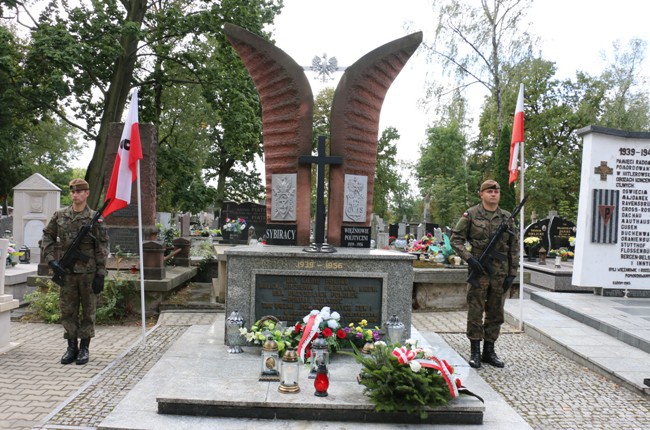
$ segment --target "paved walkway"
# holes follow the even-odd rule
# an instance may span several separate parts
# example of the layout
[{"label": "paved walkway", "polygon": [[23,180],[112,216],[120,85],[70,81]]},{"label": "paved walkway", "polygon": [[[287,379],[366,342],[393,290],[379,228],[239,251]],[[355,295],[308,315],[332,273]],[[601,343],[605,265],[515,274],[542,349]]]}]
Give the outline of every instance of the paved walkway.
[{"label": "paved walkway", "polygon": [[[633,330],[638,339],[645,337],[644,328],[630,329],[626,324],[645,316],[641,302],[622,302],[618,299],[594,296],[545,293],[542,298],[555,303],[555,309],[545,307],[542,300],[525,300],[524,333],[518,330],[518,299],[507,303],[510,324],[505,324],[503,333],[497,344],[497,351],[507,364],[505,369],[497,369],[487,366],[478,369],[477,374],[504,398],[533,429],[650,429],[650,399],[641,389],[612,381],[620,371],[613,371],[609,374],[584,357],[580,360],[570,344],[585,336],[583,331],[576,331],[572,324],[577,321],[563,314],[560,302],[572,307],[584,321],[607,319],[613,314],[626,315],[623,320],[608,321],[607,325],[617,329],[615,336],[629,340],[625,330]],[[190,325],[211,324],[215,317],[214,313],[162,313],[157,326],[149,332],[145,343],[141,342],[142,332],[140,326],[124,327],[99,326],[91,347],[91,360],[86,366],[60,365],[58,361],[66,346],[59,325],[11,322],[11,340],[19,345],[0,357],[0,429],[94,429],[125,396]],[[469,355],[469,343],[463,334],[465,327],[465,311],[452,312],[415,312],[412,323],[423,334],[435,331],[464,358]],[[618,360],[650,374],[648,353],[631,345],[637,355],[630,360]],[[579,321],[579,330],[593,329],[614,338]],[[358,428],[353,423],[329,428]],[[614,347],[623,347],[627,343],[623,342]],[[586,300],[595,302],[586,307]],[[577,337],[566,338],[567,333]]]}]

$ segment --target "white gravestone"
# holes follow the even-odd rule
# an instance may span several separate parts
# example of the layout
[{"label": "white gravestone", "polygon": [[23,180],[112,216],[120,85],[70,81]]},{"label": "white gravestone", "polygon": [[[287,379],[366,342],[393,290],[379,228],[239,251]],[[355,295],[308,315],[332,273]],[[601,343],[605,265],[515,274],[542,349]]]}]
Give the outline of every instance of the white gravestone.
[{"label": "white gravestone", "polygon": [[575,286],[629,289],[648,289],[650,278],[650,133],[630,132],[592,126],[577,131],[583,139],[583,151],[578,214],[575,256],[572,281]]},{"label": "white gravestone", "polygon": [[346,174],[344,182],[344,201],[343,222],[365,222],[366,218],[367,192],[367,186],[368,180],[367,176]]},{"label": "white gravestone", "polygon": [[289,174],[272,174],[272,188],[271,217],[272,221],[297,221],[296,210],[297,174],[293,173]]},{"label": "white gravestone", "polygon": [[25,244],[30,250],[30,260],[36,262],[40,261],[40,248],[38,243],[42,236],[42,230],[54,212],[59,209],[61,189],[43,176],[36,172],[13,188],[14,199],[13,237],[18,249]]}]

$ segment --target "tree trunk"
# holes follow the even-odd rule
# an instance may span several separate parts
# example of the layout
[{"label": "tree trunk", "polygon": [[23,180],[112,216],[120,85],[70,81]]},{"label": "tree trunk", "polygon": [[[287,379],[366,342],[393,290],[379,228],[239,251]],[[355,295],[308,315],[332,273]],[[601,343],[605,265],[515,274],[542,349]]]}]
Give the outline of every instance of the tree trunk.
[{"label": "tree trunk", "polygon": [[[140,40],[140,34],[128,33],[119,40],[123,50],[121,56],[117,59],[104,103],[105,108],[100,123],[100,128],[95,143],[95,149],[87,170],[86,179],[90,188],[90,194],[88,202],[91,207],[98,208],[104,184],[105,157],[107,148],[107,135],[109,123],[120,122],[126,100],[131,88],[130,86],[136,61],[137,46]],[[125,21],[125,25],[132,22],[137,24],[138,28],[141,26],[147,9],[147,0],[133,0],[123,2],[127,9],[127,17]]]}]

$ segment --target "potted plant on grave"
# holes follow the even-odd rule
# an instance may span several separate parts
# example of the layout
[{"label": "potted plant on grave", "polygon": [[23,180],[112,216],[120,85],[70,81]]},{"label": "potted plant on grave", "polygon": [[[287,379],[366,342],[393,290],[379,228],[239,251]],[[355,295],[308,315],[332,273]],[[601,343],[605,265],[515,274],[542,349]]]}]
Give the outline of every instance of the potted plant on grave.
[{"label": "potted plant on grave", "polygon": [[535,261],[538,251],[541,245],[541,241],[539,237],[530,236],[524,239],[524,245],[526,249],[527,256],[529,261]]}]

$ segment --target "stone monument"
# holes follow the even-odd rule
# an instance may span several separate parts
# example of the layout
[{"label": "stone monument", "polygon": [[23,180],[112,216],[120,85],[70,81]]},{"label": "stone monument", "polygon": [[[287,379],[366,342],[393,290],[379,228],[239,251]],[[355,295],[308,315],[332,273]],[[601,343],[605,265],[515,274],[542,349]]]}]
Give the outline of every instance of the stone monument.
[{"label": "stone monument", "polygon": [[631,132],[594,126],[590,126],[577,131],[583,139],[583,151],[577,226],[581,226],[576,237],[576,248],[572,283],[579,286],[627,290],[650,290],[648,283],[650,276],[650,132]]},{"label": "stone monument", "polygon": [[[313,310],[328,306],[349,323],[365,319],[372,325],[382,326],[392,314],[397,314],[410,332],[413,277],[412,255],[390,251],[366,249],[370,247],[370,223],[377,152],[379,117],[382,103],[390,85],[422,40],[422,33],[415,33],[377,48],[346,69],[335,92],[332,108],[330,155],[326,154],[326,137],[318,137],[318,155],[312,155],[313,96],[302,67],[281,50],[266,40],[235,25],[225,24],[225,34],[239,54],[251,75],[260,95],[262,106],[266,193],[267,234],[288,237],[293,224],[297,237],[295,246],[237,246],[224,251],[227,261],[227,283],[226,314],[239,310],[248,326],[263,316],[271,314],[292,324]],[[310,243],[311,163],[318,165],[317,207],[314,228],[314,243]],[[330,190],[326,229],[323,188],[328,185]],[[325,165],[330,165],[329,185],[324,175]],[[340,247],[334,252],[327,244]]]},{"label": "stone monument", "polygon": [[40,251],[39,242],[43,234],[43,230],[52,214],[59,209],[61,189],[39,173],[35,173],[17,185],[13,189],[14,195],[13,237],[18,247],[24,245],[30,248],[31,261],[40,261]]},{"label": "stone monument", "polygon": [[[228,39],[238,52],[253,79],[261,98],[266,182],[267,223],[290,223],[295,208],[297,232],[297,245],[308,245],[311,189],[311,169],[309,164],[300,161],[300,157],[311,157],[312,146],[313,95],[302,67],[281,50],[266,40],[238,26],[226,24],[224,30]],[[377,153],[379,120],[382,104],[389,87],[422,41],[422,32],[416,32],[375,49],[347,68],[335,91],[331,114],[330,157],[341,157],[340,164],[330,163],[329,189],[343,192],[328,192],[327,240],[330,245],[341,246],[343,233],[342,227],[370,227]],[[275,197],[283,201],[274,203]],[[274,194],[273,184],[278,184]],[[290,187],[296,183],[295,191]]]}]

